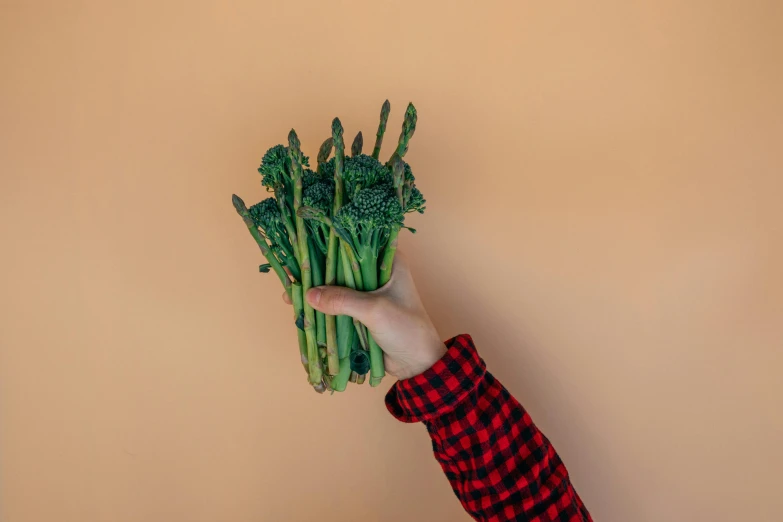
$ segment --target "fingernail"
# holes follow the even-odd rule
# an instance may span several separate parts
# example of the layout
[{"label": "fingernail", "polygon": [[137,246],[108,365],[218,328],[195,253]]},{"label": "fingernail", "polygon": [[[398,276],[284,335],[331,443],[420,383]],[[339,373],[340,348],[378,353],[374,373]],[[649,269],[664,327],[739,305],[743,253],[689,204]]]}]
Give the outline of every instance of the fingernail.
[{"label": "fingernail", "polygon": [[320,301],[321,296],[322,292],[320,288],[313,288],[308,291],[307,296],[306,296],[309,303],[313,305],[317,305]]}]

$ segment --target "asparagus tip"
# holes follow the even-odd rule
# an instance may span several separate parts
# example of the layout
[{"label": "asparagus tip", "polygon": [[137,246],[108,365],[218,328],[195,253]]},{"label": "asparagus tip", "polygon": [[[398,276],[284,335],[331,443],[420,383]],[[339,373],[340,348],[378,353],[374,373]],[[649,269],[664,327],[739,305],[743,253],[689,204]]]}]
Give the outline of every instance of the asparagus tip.
[{"label": "asparagus tip", "polygon": [[332,131],[333,137],[335,141],[339,138],[341,138],[343,134],[343,128],[341,122],[339,118],[335,117],[332,123]]},{"label": "asparagus tip", "polygon": [[359,131],[354,140],[352,144],[351,151],[352,156],[356,156],[361,154],[363,146],[363,136],[361,131]]},{"label": "asparagus tip", "polygon": [[238,213],[241,215],[242,213],[247,211],[247,208],[244,202],[240,197],[233,193],[232,197],[232,201],[233,205]]},{"label": "asparagus tip", "polygon": [[412,129],[414,129],[417,121],[417,111],[415,107],[411,101],[408,105],[405,116],[404,121],[406,125]]},{"label": "asparagus tip", "polygon": [[295,130],[292,128],[288,136],[289,147],[294,151],[298,151],[300,147],[300,142]]},{"label": "asparagus tip", "polygon": [[317,157],[317,162],[319,165],[326,162],[328,158],[331,153],[333,146],[333,138],[329,136],[322,144],[319,150],[319,153]]}]

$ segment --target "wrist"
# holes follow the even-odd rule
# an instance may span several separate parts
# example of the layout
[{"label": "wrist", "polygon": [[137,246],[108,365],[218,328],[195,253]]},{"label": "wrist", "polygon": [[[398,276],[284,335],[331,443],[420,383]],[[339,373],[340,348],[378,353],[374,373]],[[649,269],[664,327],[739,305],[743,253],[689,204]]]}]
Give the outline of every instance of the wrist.
[{"label": "wrist", "polygon": [[400,380],[412,378],[427,371],[446,354],[447,348],[445,344],[439,341],[430,341],[423,345],[417,352],[415,360],[409,362],[405,369],[399,372],[397,376]]},{"label": "wrist", "polygon": [[390,412],[399,420],[406,422],[430,421],[441,416],[448,414],[470,397],[485,377],[486,367],[477,352],[470,336],[463,334],[445,342],[446,354],[424,373],[395,383],[386,396],[386,405]]}]

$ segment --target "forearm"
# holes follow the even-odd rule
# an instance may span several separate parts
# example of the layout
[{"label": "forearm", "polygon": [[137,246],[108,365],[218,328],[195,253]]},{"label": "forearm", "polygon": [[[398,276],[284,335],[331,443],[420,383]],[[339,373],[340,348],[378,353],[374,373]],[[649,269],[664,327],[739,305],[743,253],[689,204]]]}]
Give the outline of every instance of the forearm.
[{"label": "forearm", "polygon": [[590,516],[572,485],[565,467],[549,441],[537,428],[525,410],[486,369],[469,336],[460,336],[448,342],[449,352],[429,370],[418,376],[396,383],[387,396],[387,406],[393,415],[404,422],[424,422],[432,439],[434,452],[455,493],[468,513],[478,520],[487,521],[525,520],[548,521],[590,521]]}]

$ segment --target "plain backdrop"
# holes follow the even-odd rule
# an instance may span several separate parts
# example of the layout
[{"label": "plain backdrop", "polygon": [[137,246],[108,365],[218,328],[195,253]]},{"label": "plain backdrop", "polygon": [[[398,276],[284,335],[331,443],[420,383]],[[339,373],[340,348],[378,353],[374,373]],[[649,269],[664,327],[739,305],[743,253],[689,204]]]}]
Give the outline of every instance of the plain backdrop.
[{"label": "plain backdrop", "polygon": [[360,129],[371,143],[381,103],[388,97],[393,107],[384,159],[395,141],[407,101],[416,102],[420,121],[408,155],[428,203],[427,215],[411,220],[419,232],[402,239],[425,302],[443,338],[471,332],[491,371],[518,397],[564,458],[576,487],[597,521],[779,521],[783,458],[783,182],[783,11],[779,1],[398,1],[5,1],[0,1],[0,512],[3,522],[334,521],[441,521],[468,520],[434,459],[424,426],[397,423],[382,405],[391,377],[378,389],[352,387],[345,395],[317,396],[306,384],[287,307],[275,277],[257,273],[261,255],[229,202],[234,191],[251,203],[264,197],[256,170],[264,151],[296,128],[310,156],[329,134],[331,118],[341,116],[349,139]]}]

